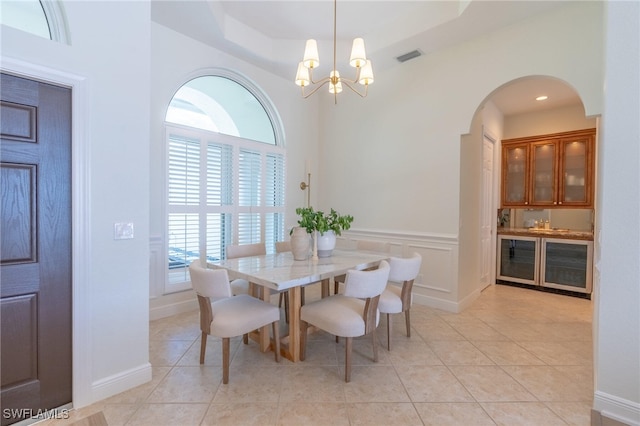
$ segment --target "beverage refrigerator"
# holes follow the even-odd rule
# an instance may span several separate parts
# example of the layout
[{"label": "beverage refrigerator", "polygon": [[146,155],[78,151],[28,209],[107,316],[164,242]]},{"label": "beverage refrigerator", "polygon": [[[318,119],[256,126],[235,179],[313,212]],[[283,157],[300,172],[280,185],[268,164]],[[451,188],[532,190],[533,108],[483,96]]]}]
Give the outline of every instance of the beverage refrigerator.
[{"label": "beverage refrigerator", "polygon": [[590,295],[592,290],[593,241],[507,235],[498,235],[497,280],[564,290]]}]

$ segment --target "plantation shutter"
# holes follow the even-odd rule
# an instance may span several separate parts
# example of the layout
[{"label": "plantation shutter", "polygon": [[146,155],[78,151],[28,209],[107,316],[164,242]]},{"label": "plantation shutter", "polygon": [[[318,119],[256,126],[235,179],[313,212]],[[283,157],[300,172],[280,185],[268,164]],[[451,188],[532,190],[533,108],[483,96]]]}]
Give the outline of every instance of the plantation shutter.
[{"label": "plantation shutter", "polygon": [[167,126],[168,155],[167,230],[168,276],[165,287],[167,293],[190,288],[188,266],[195,259],[212,261],[224,258],[226,246],[230,244],[248,244],[264,242],[268,253],[274,252],[275,242],[284,240],[285,178],[285,166],[286,160],[283,149],[276,146],[217,135],[210,132],[199,132],[179,127]]},{"label": "plantation shutter", "polygon": [[272,253],[275,248],[275,242],[284,240],[284,214],[280,208],[284,207],[285,181],[284,155],[269,152],[266,156],[265,204],[267,208],[273,207],[272,211],[268,210],[265,214],[265,241],[268,253]]},{"label": "plantation shutter", "polygon": [[238,244],[249,244],[261,242],[261,220],[259,211],[261,196],[261,181],[262,159],[260,153],[241,148],[239,155],[239,165],[238,186],[239,193],[238,200],[238,204],[241,208],[238,216]]},{"label": "plantation shutter", "polygon": [[198,140],[178,135],[169,135],[168,188],[169,212],[168,216],[169,264],[172,280],[188,280],[188,272],[185,267],[193,260],[199,258],[200,236],[199,216],[197,210],[199,204],[200,176],[200,144]]},{"label": "plantation shutter", "polygon": [[210,212],[216,207],[229,206],[233,205],[233,147],[227,144],[211,143],[207,143],[206,177],[206,228],[205,232],[206,250],[206,256],[208,260],[215,260],[223,258],[226,246],[232,242],[232,214],[223,212]]}]

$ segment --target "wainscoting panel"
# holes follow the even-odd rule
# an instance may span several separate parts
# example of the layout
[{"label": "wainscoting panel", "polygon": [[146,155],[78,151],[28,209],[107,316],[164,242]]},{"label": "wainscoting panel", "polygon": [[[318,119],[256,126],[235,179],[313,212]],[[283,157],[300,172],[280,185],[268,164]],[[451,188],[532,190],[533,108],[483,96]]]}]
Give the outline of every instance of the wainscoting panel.
[{"label": "wainscoting panel", "polygon": [[460,308],[457,298],[457,275],[459,246],[457,236],[444,234],[415,234],[399,232],[353,229],[342,233],[339,243],[341,247],[355,247],[358,240],[369,240],[387,242],[391,243],[391,255],[407,257],[416,252],[422,256],[422,262],[420,274],[414,284],[414,303],[421,304],[453,312],[458,312]]},{"label": "wainscoting panel", "polygon": [[166,267],[166,261],[164,243],[162,236],[151,236],[150,241],[149,270],[150,320],[154,320],[198,309],[197,298],[191,289],[168,294],[165,293]]}]

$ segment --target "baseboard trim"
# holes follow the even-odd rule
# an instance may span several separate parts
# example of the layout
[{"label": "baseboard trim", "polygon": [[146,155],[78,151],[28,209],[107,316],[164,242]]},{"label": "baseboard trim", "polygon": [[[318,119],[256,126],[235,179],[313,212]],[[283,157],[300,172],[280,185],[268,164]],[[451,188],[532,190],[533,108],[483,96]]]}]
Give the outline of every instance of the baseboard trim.
[{"label": "baseboard trim", "polygon": [[177,314],[194,311],[199,309],[197,299],[194,297],[188,300],[180,301],[162,305],[160,306],[150,308],[150,312],[149,314],[150,320],[155,320],[172,316]]},{"label": "baseboard trim", "polygon": [[465,297],[457,303],[458,307],[458,311],[455,313],[459,313],[463,311],[469,307],[480,297],[482,290],[478,289],[477,289],[473,291],[469,295]]},{"label": "baseboard trim", "polygon": [[148,382],[152,379],[152,368],[150,363],[146,363],[139,366],[99,380],[92,383],[92,397],[94,403]]},{"label": "baseboard trim", "polygon": [[440,309],[449,312],[455,313],[459,312],[460,307],[458,303],[456,302],[436,298],[422,294],[418,294],[414,292],[412,301],[416,304],[431,307],[429,308]]},{"label": "baseboard trim", "polygon": [[[640,426],[640,403],[627,400],[600,391],[596,391],[594,397],[594,411],[598,413],[603,418],[611,419],[626,425],[635,426]],[[602,424],[608,424],[603,422]]]}]

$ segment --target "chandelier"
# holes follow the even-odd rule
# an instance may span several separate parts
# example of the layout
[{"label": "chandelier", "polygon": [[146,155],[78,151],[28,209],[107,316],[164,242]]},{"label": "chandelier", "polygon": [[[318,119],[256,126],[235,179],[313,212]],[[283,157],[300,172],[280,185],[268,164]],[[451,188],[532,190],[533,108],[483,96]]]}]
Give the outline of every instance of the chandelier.
[{"label": "chandelier", "polygon": [[[314,94],[323,86],[328,83],[329,92],[334,95],[334,100],[337,105],[337,94],[343,91],[343,85],[362,97],[367,97],[368,87],[374,81],[371,61],[366,58],[364,43],[363,38],[355,38],[353,42],[349,64],[357,69],[353,80],[347,79],[340,75],[336,67],[336,20],[337,0],[334,0],[333,45],[333,67],[328,76],[316,81],[313,78],[313,70],[319,66],[319,58],[317,44],[316,40],[310,39],[306,41],[305,49],[303,59],[298,65],[295,81],[296,84],[301,87],[303,98],[307,98]],[[363,92],[359,92],[356,82],[365,87]],[[305,87],[311,86],[311,92],[305,94]]]}]

